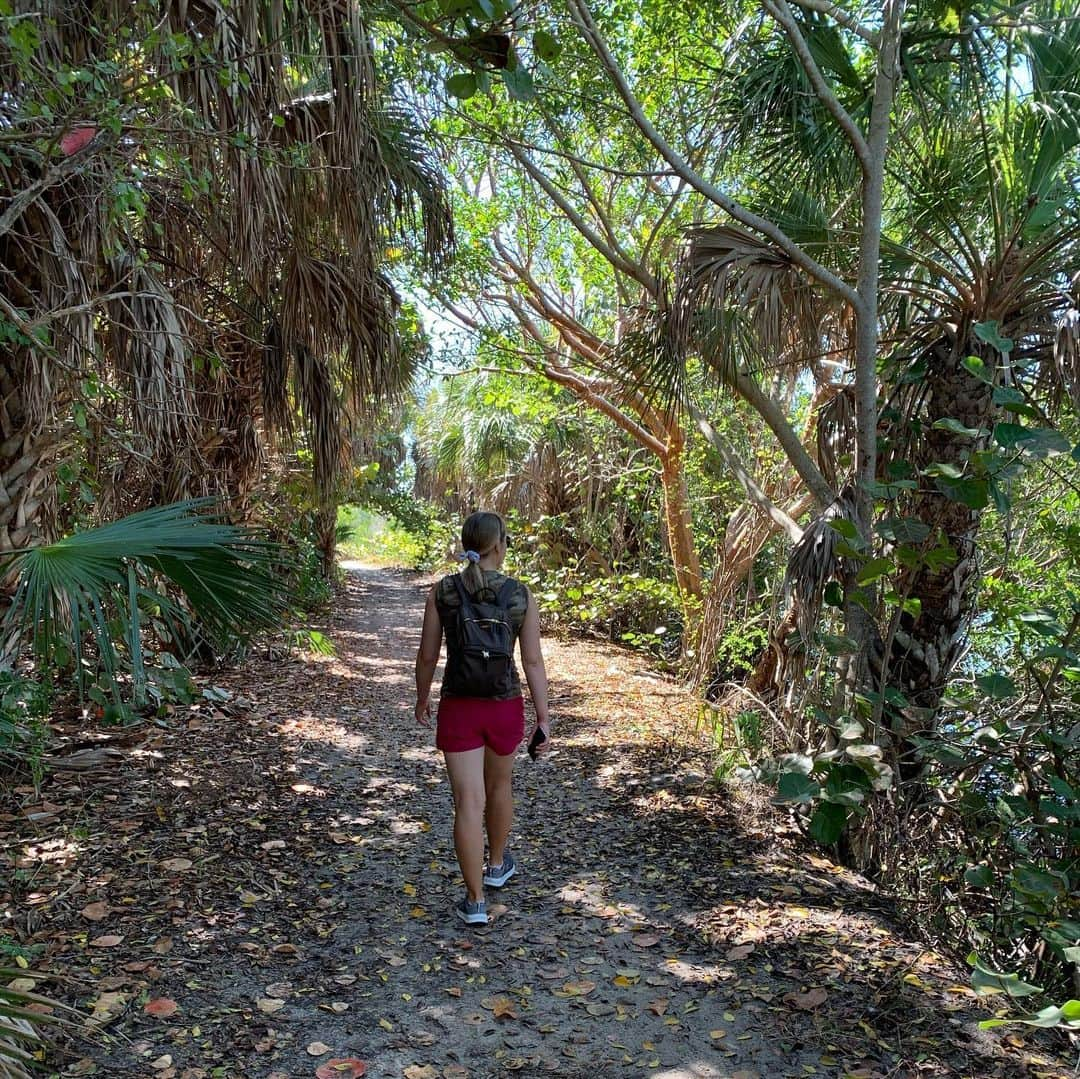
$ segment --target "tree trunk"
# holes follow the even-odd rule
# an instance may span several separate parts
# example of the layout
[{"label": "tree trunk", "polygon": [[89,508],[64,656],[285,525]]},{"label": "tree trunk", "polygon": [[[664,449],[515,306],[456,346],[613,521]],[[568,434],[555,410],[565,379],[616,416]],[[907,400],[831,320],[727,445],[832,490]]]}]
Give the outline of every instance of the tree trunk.
[{"label": "tree trunk", "polygon": [[[924,547],[946,544],[954,550],[956,558],[945,565],[920,564],[900,571],[896,584],[899,595],[919,601],[919,612],[900,614],[892,638],[885,683],[904,694],[909,704],[890,716],[890,727],[900,743],[901,762],[906,772],[917,771],[908,737],[920,731],[933,731],[940,702],[970,626],[979,578],[976,543],[983,510],[964,504],[927,480],[912,500],[908,513],[931,530]],[[985,352],[985,346],[963,334],[958,342],[943,341],[926,356],[928,369],[921,386],[925,397],[919,416],[921,431],[903,450],[919,472],[935,462],[966,469],[973,453],[986,445],[988,433],[971,436],[933,427],[936,421],[951,419],[970,429],[986,432],[992,429],[997,408],[992,401],[993,386],[968,371],[961,362],[967,356]]]},{"label": "tree trunk", "polygon": [[682,596],[700,599],[702,590],[700,564],[694,541],[692,521],[684,468],[685,436],[680,426],[674,421],[669,428],[666,451],[661,460],[661,473],[668,538],[677,585]]},{"label": "tree trunk", "polygon": [[49,470],[43,465],[51,442],[47,435],[35,432],[25,409],[20,366],[26,357],[13,355],[0,364],[0,551],[22,548],[46,537],[48,529],[43,523],[55,501],[55,488]]}]

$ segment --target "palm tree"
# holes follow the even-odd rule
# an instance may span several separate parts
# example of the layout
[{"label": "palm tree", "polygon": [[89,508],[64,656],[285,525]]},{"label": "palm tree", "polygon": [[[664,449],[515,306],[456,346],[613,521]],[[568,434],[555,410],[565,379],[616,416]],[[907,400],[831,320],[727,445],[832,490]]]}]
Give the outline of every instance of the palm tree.
[{"label": "palm tree", "polygon": [[[1074,62],[1080,34],[1075,21],[1048,13],[1044,23],[1003,40],[995,35],[908,34],[930,58],[921,62],[914,45],[906,57],[908,80],[900,99],[896,160],[891,166],[883,241],[881,332],[889,360],[880,366],[878,483],[880,551],[896,566],[887,583],[897,599],[878,627],[869,666],[875,687],[893,692],[876,737],[897,743],[900,763],[918,770],[910,735],[934,729],[938,708],[972,620],[979,578],[976,538],[987,505],[1006,506],[1009,475],[1022,462],[1068,447],[1045,418],[1054,401],[1077,400],[1075,280],[1080,269],[1080,207],[1067,179],[1080,141],[1080,75]],[[785,357],[812,370],[817,356],[846,359],[853,350],[850,313],[825,295],[772,243],[726,225],[692,232],[680,271],[679,300],[683,308],[682,342],[691,344],[730,379],[732,366],[773,363]],[[848,239],[853,231],[843,207],[830,217],[821,210],[834,169],[824,169],[821,193],[781,203],[781,219],[839,273],[850,272]],[[822,414],[819,461],[835,490],[853,480],[853,427],[843,379]],[[825,582],[844,573],[839,557],[806,557],[811,544],[821,554],[821,529],[809,529],[794,556],[804,573],[794,592],[815,611]],[[860,589],[872,603],[874,577],[867,574]],[[1030,78],[1030,93],[1017,93],[1020,69]],[[1025,417],[1035,419],[1027,428],[1011,422]],[[805,632],[813,618],[797,617]]]},{"label": "palm tree", "polygon": [[[194,493],[244,496],[261,476],[267,452],[266,427],[290,437],[296,427],[310,448],[319,500],[330,503],[351,418],[410,383],[412,353],[397,348],[397,296],[383,268],[391,239],[434,266],[445,257],[452,243],[449,209],[440,179],[407,111],[389,100],[376,75],[375,48],[363,7],[333,0],[275,4],[262,0],[169,2],[136,9],[107,0],[79,6],[51,5],[47,32],[25,36],[30,17],[6,19],[1,33],[0,184],[14,194],[0,221],[0,332],[9,345],[0,374],[6,408],[2,415],[0,545],[14,547],[59,530],[55,464],[83,452],[105,488],[105,507],[117,512]],[[17,2],[16,17],[41,9]]]}]

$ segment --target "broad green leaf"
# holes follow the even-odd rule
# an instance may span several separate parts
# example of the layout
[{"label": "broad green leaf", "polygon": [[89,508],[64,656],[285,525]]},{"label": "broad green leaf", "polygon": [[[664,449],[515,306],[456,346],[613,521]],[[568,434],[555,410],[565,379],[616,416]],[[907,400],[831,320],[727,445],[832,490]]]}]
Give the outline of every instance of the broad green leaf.
[{"label": "broad green leaf", "polygon": [[1059,875],[1046,872],[1029,865],[1022,864],[1015,867],[1011,876],[1012,889],[1022,894],[1043,900],[1053,900],[1067,894],[1067,884]]},{"label": "broad green leaf", "polygon": [[968,356],[961,361],[962,366],[968,371],[983,382],[992,383],[994,378],[994,373],[993,368],[989,367],[982,359],[976,356]]},{"label": "broad green leaf", "polygon": [[1008,677],[996,672],[976,677],[975,684],[988,696],[994,699],[1006,699],[1016,695],[1017,691],[1016,684]]},{"label": "broad green leaf", "polygon": [[1031,1026],[1047,1028],[1061,1026],[1071,1029],[1080,1029],[1080,1000],[1069,1000],[1059,1007],[1049,1006],[1036,1013],[1013,1018],[984,1020],[979,1023],[980,1029],[990,1029],[1012,1023],[1020,1023]]},{"label": "broad green leaf", "polygon": [[531,75],[525,67],[517,66],[518,67],[503,69],[500,73],[503,81],[511,98],[523,102],[531,100],[535,97],[535,89]]},{"label": "broad green leaf", "polygon": [[796,772],[785,772],[779,777],[777,793],[771,800],[776,804],[802,804],[811,802],[820,795],[821,791],[820,785],[802,773]]},{"label": "broad green leaf", "polygon": [[474,96],[478,90],[476,75],[470,72],[460,72],[447,78],[445,82],[445,88],[450,95],[460,100],[466,100]]},{"label": "broad green leaf", "polygon": [[942,478],[936,478],[935,485],[939,491],[949,500],[963,504],[974,510],[984,509],[988,504],[988,483],[982,479],[970,479],[954,480]]},{"label": "broad green leaf", "polygon": [[995,441],[1004,448],[1009,449],[1018,448],[1039,458],[1052,454],[1069,452],[1070,444],[1062,433],[1052,428],[1030,428],[1011,423],[997,423],[994,428],[993,436]]},{"label": "broad green leaf", "polygon": [[971,428],[966,426],[956,419],[950,417],[937,420],[932,426],[935,429],[945,430],[963,437],[974,438],[985,436],[988,432],[983,428],[979,427],[975,428]]},{"label": "broad green leaf", "polygon": [[1021,981],[1017,974],[1005,974],[997,972],[983,965],[974,951],[967,956],[967,963],[973,967],[971,979],[974,990],[980,996],[993,995],[1003,993],[1013,997],[1023,997],[1042,992],[1043,988]]},{"label": "broad green leaf", "polygon": [[965,870],[963,876],[965,882],[974,887],[981,888],[989,887],[993,882],[993,873],[989,866],[983,864],[969,867]]},{"label": "broad green leaf", "polygon": [[862,584],[871,583],[890,573],[895,569],[895,565],[891,559],[879,558],[870,561],[861,568],[856,578],[857,583]]},{"label": "broad green leaf", "polygon": [[823,802],[816,807],[811,819],[808,830],[810,835],[818,842],[824,845],[833,845],[838,842],[842,835],[849,811],[845,806],[830,802]]},{"label": "broad green leaf", "polygon": [[903,544],[922,544],[929,536],[931,531],[930,526],[915,518],[903,518],[889,517],[878,524],[876,530],[881,537],[892,542]]},{"label": "broad green leaf", "polygon": [[995,319],[975,324],[973,328],[976,336],[984,342],[990,345],[1003,355],[1008,355],[1014,347],[1014,342],[1010,339],[1001,336],[998,323]]},{"label": "broad green leaf", "polygon": [[543,30],[537,30],[533,36],[533,46],[537,56],[545,62],[550,62],[556,59],[562,51],[562,46],[554,36]]}]

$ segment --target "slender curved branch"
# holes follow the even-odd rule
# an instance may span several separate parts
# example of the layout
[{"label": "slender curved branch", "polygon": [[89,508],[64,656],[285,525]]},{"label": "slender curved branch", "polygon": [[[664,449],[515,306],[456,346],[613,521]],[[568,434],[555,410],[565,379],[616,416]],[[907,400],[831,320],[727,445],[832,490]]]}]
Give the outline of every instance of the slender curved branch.
[{"label": "slender curved branch", "polygon": [[760,487],[742,463],[733,449],[714,428],[703,413],[695,406],[690,404],[690,412],[699,430],[709,444],[719,455],[728,469],[741,485],[749,500],[766,515],[795,542],[802,538],[803,530],[794,519],[776,505]]},{"label": "slender curved branch", "polygon": [[858,36],[870,44],[876,46],[878,42],[878,36],[876,32],[863,25],[853,16],[828,0],[789,0],[802,9],[826,15],[845,28]]},{"label": "slender curved branch", "polygon": [[584,0],[567,0],[571,15],[586,41],[597,55],[627,107],[635,124],[676,173],[701,194],[745,226],[771,239],[799,266],[820,283],[844,299],[857,311],[862,309],[861,298],[856,290],[812,257],[774,223],[750,211],[698,174],[667,142],[656,129],[645,113],[601,35]]},{"label": "slender curved branch", "polygon": [[793,16],[786,0],[761,0],[763,7],[784,30],[817,96],[832,115],[847,137],[853,148],[865,176],[871,167],[869,146],[863,133],[839,100],[812,55],[806,40]]}]

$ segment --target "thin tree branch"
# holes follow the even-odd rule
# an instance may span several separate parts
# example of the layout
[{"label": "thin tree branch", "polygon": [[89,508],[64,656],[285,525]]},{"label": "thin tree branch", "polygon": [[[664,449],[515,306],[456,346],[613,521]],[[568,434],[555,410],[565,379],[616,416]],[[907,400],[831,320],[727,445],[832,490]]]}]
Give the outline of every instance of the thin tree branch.
[{"label": "thin tree branch", "polygon": [[864,174],[870,170],[869,148],[863,133],[839,100],[812,55],[800,28],[791,13],[787,0],[761,0],[763,7],[782,27],[790,40],[793,48],[817,96],[832,115],[846,135],[854,150]]},{"label": "thin tree branch", "polygon": [[510,152],[532,178],[559,207],[568,219],[587,241],[617,269],[637,281],[650,291],[655,289],[655,281],[636,264],[628,259],[599,236],[544,173],[510,140],[506,144]]},{"label": "thin tree branch", "polygon": [[853,16],[828,0],[789,0],[804,10],[812,11],[829,16],[836,22],[872,45],[876,46],[878,42],[878,34],[862,24]]},{"label": "thin tree branch", "polygon": [[735,377],[734,385],[737,391],[759,414],[774,433],[799,476],[822,508],[830,504],[835,498],[835,494],[784,415],[781,409],[749,375],[739,371]]},{"label": "thin tree branch", "polygon": [[802,537],[803,530],[785,511],[776,506],[756,482],[727,441],[719,434],[700,410],[692,404],[688,407],[695,422],[708,443],[719,455],[727,468],[742,486],[749,500],[772,520],[776,526],[784,531],[794,543]]},{"label": "thin tree branch", "polygon": [[748,210],[702,177],[667,143],[648,118],[599,32],[584,0],[568,0],[571,15],[589,45],[597,55],[627,107],[635,124],[676,173],[702,195],[747,227],[771,239],[798,265],[816,280],[848,302],[855,310],[861,310],[862,302],[857,291],[812,257],[789,237],[774,223]]}]

